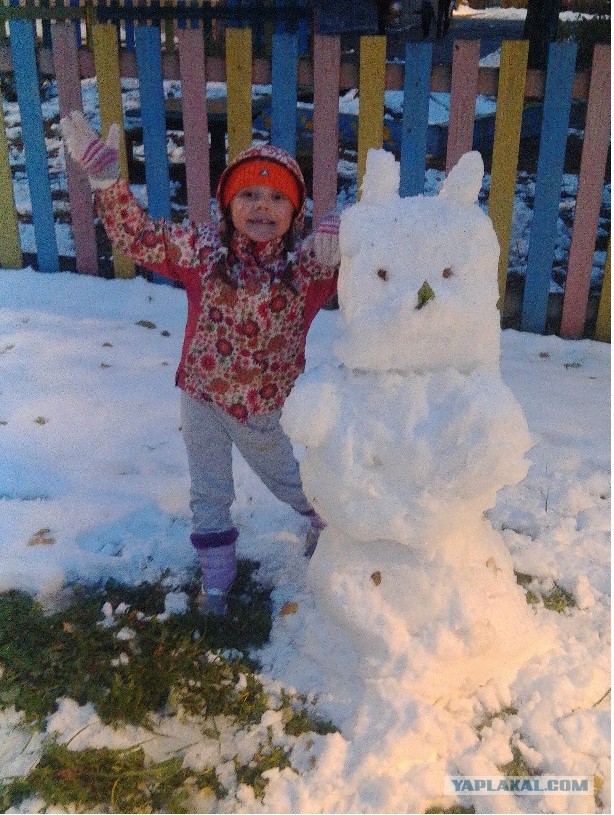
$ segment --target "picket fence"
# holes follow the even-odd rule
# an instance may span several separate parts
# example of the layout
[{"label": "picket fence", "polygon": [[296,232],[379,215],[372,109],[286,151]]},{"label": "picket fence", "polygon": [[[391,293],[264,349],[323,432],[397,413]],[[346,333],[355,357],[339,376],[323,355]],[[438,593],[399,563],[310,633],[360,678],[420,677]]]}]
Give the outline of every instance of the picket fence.
[{"label": "picket fence", "polygon": [[[134,49],[119,47],[116,25],[101,23],[91,25],[91,47],[82,47],[73,23],[61,21],[50,24],[51,49],[37,43],[33,20],[9,19],[9,44],[0,47],[0,72],[13,70],[21,119],[39,271],[54,272],[60,269],[38,82],[39,73],[56,76],[61,116],[82,108],[81,79],[96,75],[103,135],[113,121],[123,122],[120,77],[139,77],[146,180],[150,214],[154,217],[171,217],[163,79],[181,79],[188,214],[195,222],[210,218],[210,172],[209,133],[205,95],[206,81],[227,81],[227,155],[230,161],[252,141],[252,84],[272,84],[271,141],[295,155],[297,144],[297,101],[299,89],[313,91],[313,216],[315,224],[336,204],[339,139],[339,91],[357,86],[360,100],[358,127],[358,180],[364,173],[367,149],[382,146],[384,139],[384,90],[404,90],[401,159],[401,194],[414,195],[425,191],[429,91],[451,92],[445,169],[449,169],[473,144],[476,94],[497,95],[489,210],[501,247],[499,271],[500,307],[503,313],[524,99],[543,99],[543,112],[533,214],[520,323],[521,331],[545,332],[570,113],[572,100],[587,100],[586,121],[560,331],[563,337],[580,337],[585,333],[591,273],[610,136],[610,47],[597,44],[590,75],[575,72],[576,44],[570,41],[551,44],[547,74],[527,69],[528,44],[524,41],[503,42],[500,69],[479,68],[479,41],[455,41],[452,66],[433,66],[431,42],[408,43],[404,63],[386,63],[386,37],[362,36],[359,63],[341,62],[340,37],[315,35],[312,59],[299,57],[299,33],[274,33],[270,60],[252,56],[252,31],[247,27],[226,28],[224,57],[205,57],[202,21],[175,25],[176,45],[161,48],[161,34],[168,25],[134,25]],[[85,176],[68,160],[67,183],[77,270],[97,275],[99,264],[91,196]],[[3,115],[0,109],[0,214],[4,227],[0,234],[0,265],[13,269],[23,266]],[[610,253],[609,249],[593,338],[610,341]],[[127,258],[114,254],[115,276],[133,277],[135,268]],[[122,130],[121,173],[127,177],[125,135]]]}]

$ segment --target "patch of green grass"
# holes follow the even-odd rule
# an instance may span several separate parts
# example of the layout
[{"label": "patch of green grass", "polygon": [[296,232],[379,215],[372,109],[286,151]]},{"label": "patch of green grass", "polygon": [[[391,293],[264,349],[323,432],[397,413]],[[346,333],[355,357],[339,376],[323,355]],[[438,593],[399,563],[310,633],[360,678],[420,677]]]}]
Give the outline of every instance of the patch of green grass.
[{"label": "patch of green grass", "polygon": [[469,807],[464,807],[458,804],[446,809],[436,806],[430,807],[425,810],[425,815],[429,815],[437,813],[441,813],[445,814],[450,813],[475,813],[475,809],[473,805]]},{"label": "patch of green grass", "polygon": [[321,735],[325,735],[339,731],[337,727],[329,720],[325,720],[314,714],[309,712],[306,708],[306,698],[303,696],[293,697],[282,690],[281,698],[285,732],[289,735],[297,737],[305,733],[311,732]]},{"label": "patch of green grass", "polygon": [[338,728],[329,720],[325,720],[319,717],[309,713],[304,708],[297,711],[293,711],[291,716],[285,724],[285,731],[288,735],[297,736],[309,732],[313,732],[319,735],[326,735],[332,733],[339,732]]},{"label": "patch of green grass", "polygon": [[594,774],[593,778],[594,784],[594,795],[596,806],[601,809],[605,806],[601,797],[601,793],[603,790],[604,784],[604,780],[599,774]]},{"label": "patch of green grass", "polygon": [[516,581],[525,590],[527,603],[533,605],[537,604],[539,602],[539,598],[535,592],[532,589],[528,588],[534,581],[534,576],[526,573],[515,572]]},{"label": "patch of green grass", "polygon": [[184,813],[189,811],[187,807],[191,789],[210,789],[220,799],[227,793],[220,783],[213,766],[199,773],[183,768],[181,759],[174,758],[158,763],[146,762],[142,748],[126,750],[92,749],[73,751],[52,743],[46,748],[39,763],[26,778],[11,782],[0,791],[3,810],[35,795],[43,798],[47,804],[67,808],[72,805],[79,812],[106,811],[142,813],[171,812]]},{"label": "patch of green grass", "polygon": [[[229,601],[229,615],[222,620],[198,614],[195,603],[198,584],[183,587],[190,597],[188,613],[160,619],[166,593],[162,585],[127,586],[109,581],[104,589],[74,587],[74,600],[68,608],[48,616],[31,597],[16,591],[0,595],[0,707],[12,704],[25,713],[28,726],[44,728],[45,717],[55,709],[57,697],[68,697],[80,704],[92,703],[103,722],[114,725],[137,724],[151,727],[151,713],[172,716],[181,712],[202,718],[202,736],[219,737],[214,717],[230,717],[238,730],[258,724],[272,703],[255,674],[258,664],[244,656],[248,648],[261,645],[268,637],[271,625],[269,593],[253,579],[257,564],[243,561]],[[36,795],[50,805],[78,811],[185,812],[191,792],[209,788],[219,800],[227,794],[212,767],[198,774],[182,767],[181,757],[152,764],[138,746],[129,750],[88,749],[73,751],[53,743],[48,743],[37,766],[25,777],[0,787],[0,812]],[[268,769],[290,767],[291,746],[274,745],[272,728],[267,728],[267,738],[247,763],[235,762],[237,782],[251,785],[260,801],[264,798],[267,782],[263,775]],[[333,724],[307,712],[306,699],[281,691],[281,702],[288,737],[310,732],[324,734],[336,731]],[[116,612],[113,620],[104,617],[101,608],[109,601]],[[116,636],[124,628],[132,635],[122,640]],[[123,613],[116,611],[123,602]]]},{"label": "patch of green grass", "polygon": [[512,744],[511,748],[513,757],[511,761],[503,765],[498,765],[498,769],[503,775],[511,777],[522,777],[538,775],[541,774],[528,764],[516,746]]},{"label": "patch of green grass", "polygon": [[268,738],[266,744],[261,744],[251,760],[246,764],[241,764],[235,757],[235,772],[238,783],[252,786],[256,798],[263,801],[268,779],[263,778],[263,773],[274,768],[284,769],[291,766],[289,757],[290,753],[281,746],[274,746],[272,728],[268,727]]},{"label": "patch of green grass", "polygon": [[524,588],[531,584],[534,579],[532,575],[526,573],[516,572],[515,571],[515,575],[517,583]]},{"label": "patch of green grass", "polygon": [[476,727],[477,734],[480,735],[483,729],[490,726],[495,718],[505,719],[518,713],[518,709],[512,706],[507,706],[502,708],[502,709],[491,714],[487,714],[481,722]]},{"label": "patch of green grass", "polygon": [[[150,713],[163,711],[172,696],[189,711],[215,715],[221,711],[242,723],[258,721],[267,706],[261,686],[253,677],[254,661],[242,659],[208,661],[206,654],[212,650],[227,649],[242,653],[249,648],[261,646],[268,638],[271,624],[269,591],[256,583],[253,576],[257,563],[242,562],[229,604],[229,615],[221,621],[198,614],[194,601],[198,586],[188,587],[193,599],[189,613],[159,620],[155,615],[163,610],[165,592],[161,586],[142,585],[134,588],[110,582],[104,589],[76,588],[74,602],[64,610],[46,617],[41,607],[28,595],[13,591],[0,595],[0,705],[12,705],[25,712],[27,721],[41,723],[54,709],[57,697],[69,697],[81,704],[92,702],[104,723],[146,724]],[[121,601],[131,606],[112,627],[102,625],[101,607],[108,601],[116,608]],[[124,626],[135,632],[131,640],[117,640],[116,633]],[[248,678],[246,688],[234,689],[242,673]]]},{"label": "patch of green grass", "polygon": [[554,587],[550,592],[546,593],[540,592],[539,595],[533,589],[527,588],[532,584],[535,579],[533,575],[522,573],[516,573],[516,580],[526,591],[526,599],[528,604],[535,605],[541,601],[546,609],[560,613],[565,613],[567,609],[577,606],[576,601],[572,594],[571,594],[557,584]]},{"label": "patch of green grass", "polygon": [[[175,679],[169,697],[169,707],[172,712],[181,708],[189,714],[213,717],[222,714],[230,717],[240,726],[246,726],[259,722],[265,711],[269,708],[267,695],[254,675],[246,664],[238,659],[230,660],[202,653],[202,648],[198,649],[198,643],[193,643],[179,656],[180,670],[175,673]],[[173,661],[179,657],[174,650],[167,655]]]},{"label": "patch of green grass", "polygon": [[547,594],[542,594],[542,599],[546,609],[562,614],[569,608],[577,606],[574,596],[555,583],[555,587]]}]

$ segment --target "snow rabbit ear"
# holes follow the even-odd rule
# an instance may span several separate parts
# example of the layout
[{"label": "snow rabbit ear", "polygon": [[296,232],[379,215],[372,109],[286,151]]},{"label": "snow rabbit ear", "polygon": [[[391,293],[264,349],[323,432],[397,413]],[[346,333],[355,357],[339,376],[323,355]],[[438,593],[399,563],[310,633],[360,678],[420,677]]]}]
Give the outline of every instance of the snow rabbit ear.
[{"label": "snow rabbit ear", "polygon": [[473,151],[464,154],[447,176],[439,193],[439,197],[451,199],[461,204],[470,205],[477,202],[484,172],[484,166],[482,158],[478,151]]},{"label": "snow rabbit ear", "polygon": [[361,187],[361,202],[365,203],[374,204],[384,201],[398,199],[398,195],[400,180],[400,164],[395,159],[393,154],[383,149],[376,149],[372,148],[367,151],[366,168]]}]

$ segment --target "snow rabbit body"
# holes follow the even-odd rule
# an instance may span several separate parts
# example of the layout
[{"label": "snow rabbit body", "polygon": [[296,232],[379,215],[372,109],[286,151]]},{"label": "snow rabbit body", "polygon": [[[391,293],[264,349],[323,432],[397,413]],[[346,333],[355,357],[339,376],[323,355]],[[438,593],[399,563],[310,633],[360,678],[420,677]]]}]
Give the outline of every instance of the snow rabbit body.
[{"label": "snow rabbit body", "polygon": [[300,376],[283,409],[282,424],[290,436],[307,449],[300,470],[306,496],[327,523],[308,571],[318,611],[306,620],[306,651],[342,655],[324,671],[360,677],[369,690],[369,705],[377,711],[380,689],[390,704],[384,677],[397,676],[404,695],[409,688],[429,702],[471,692],[491,679],[509,677],[535,650],[536,637],[511,650],[508,644],[534,628],[523,591],[516,583],[511,555],[483,512],[494,505],[498,489],[521,480],[527,473],[526,453],[532,444],[523,412],[499,373],[499,316],[496,308],[498,247],[492,224],[476,203],[484,169],[479,153],[466,154],[446,180],[438,197],[398,197],[399,168],[391,154],[370,150],[361,201],[341,214],[341,260],[335,361]]},{"label": "snow rabbit body", "polygon": [[300,470],[307,495],[327,522],[336,524],[357,541],[389,540],[430,550],[468,517],[475,517],[494,504],[497,491],[506,484],[518,483],[528,471],[524,455],[531,443],[523,413],[499,374],[500,338],[497,279],[498,243],[490,220],[476,203],[484,169],[479,153],[466,154],[448,176],[438,196],[398,197],[399,167],[390,153],[370,150],[361,201],[342,213],[340,240],[342,257],[339,281],[340,316],[334,352],[339,362],[301,375],[284,407],[282,424],[291,437],[308,448]]}]

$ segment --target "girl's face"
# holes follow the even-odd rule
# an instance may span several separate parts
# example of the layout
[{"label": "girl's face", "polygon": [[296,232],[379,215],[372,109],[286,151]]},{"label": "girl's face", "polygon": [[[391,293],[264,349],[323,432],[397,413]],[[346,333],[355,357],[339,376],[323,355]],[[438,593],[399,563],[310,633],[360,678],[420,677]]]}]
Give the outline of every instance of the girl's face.
[{"label": "girl's face", "polygon": [[265,242],[282,237],[290,228],[293,215],[293,207],[288,197],[279,191],[263,185],[257,185],[240,190],[235,194],[230,203],[230,212],[234,228],[256,242]]}]

